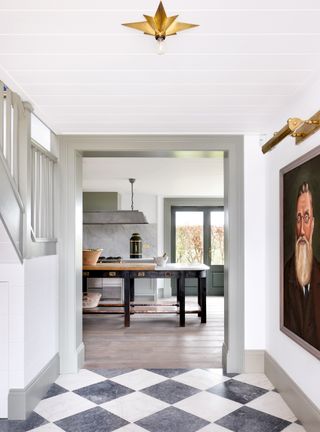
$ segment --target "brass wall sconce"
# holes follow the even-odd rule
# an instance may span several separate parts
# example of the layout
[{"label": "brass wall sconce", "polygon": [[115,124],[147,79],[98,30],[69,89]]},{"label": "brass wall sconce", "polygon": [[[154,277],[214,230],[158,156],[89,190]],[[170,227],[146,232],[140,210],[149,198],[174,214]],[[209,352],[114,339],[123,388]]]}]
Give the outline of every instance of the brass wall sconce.
[{"label": "brass wall sconce", "polygon": [[280,142],[285,138],[290,135],[295,138],[296,145],[302,142],[317,131],[320,127],[320,110],[307,120],[302,120],[298,118],[289,118],[286,125],[279,131],[275,133],[273,137],[267,142],[262,146],[262,152],[265,154],[273,148]]}]

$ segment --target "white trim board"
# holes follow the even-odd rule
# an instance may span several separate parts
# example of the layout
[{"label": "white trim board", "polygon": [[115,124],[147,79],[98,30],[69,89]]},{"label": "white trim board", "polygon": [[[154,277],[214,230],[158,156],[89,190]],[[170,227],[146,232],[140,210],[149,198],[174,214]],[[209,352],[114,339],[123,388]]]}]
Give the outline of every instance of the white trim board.
[{"label": "white trim board", "polygon": [[25,388],[21,389],[10,389],[8,397],[8,416],[9,420],[25,420],[31,413],[36,406],[46,394],[51,384],[55,382],[59,375],[59,370],[60,366],[59,361],[59,356],[57,353],[47,364]]},{"label": "white trim board", "polygon": [[265,374],[279,392],[285,401],[294,413],[295,415],[302,423],[307,432],[319,432],[320,428],[320,411],[316,406],[276,361],[267,351],[265,354]]}]

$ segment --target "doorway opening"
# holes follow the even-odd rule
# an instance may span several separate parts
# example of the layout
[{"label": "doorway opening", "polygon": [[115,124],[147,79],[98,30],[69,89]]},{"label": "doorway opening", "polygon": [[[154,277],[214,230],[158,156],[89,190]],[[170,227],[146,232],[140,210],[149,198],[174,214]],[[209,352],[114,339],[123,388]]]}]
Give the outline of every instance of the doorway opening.
[{"label": "doorway opening", "polygon": [[[171,254],[173,262],[182,263],[195,263],[208,265],[209,269],[207,275],[207,296],[224,296],[224,208],[220,206],[201,207],[199,206],[171,206],[171,246],[172,250]],[[186,295],[193,296],[197,295],[197,281],[189,278],[186,282]],[[172,294],[176,296],[176,286],[174,286]]]},{"label": "doorway opening", "polygon": [[[203,323],[200,315],[198,278],[185,278],[186,310],[186,323],[184,328],[180,327],[179,318],[180,311],[176,278],[157,279],[139,278],[135,280],[135,294],[131,301],[130,328],[124,326],[124,280],[120,278],[94,277],[86,279],[86,294],[102,296],[98,306],[90,309],[85,306],[83,317],[83,331],[86,350],[85,367],[100,369],[120,367],[125,368],[222,368],[222,348],[224,340],[224,171],[224,152],[216,152],[215,157],[172,158],[130,158],[121,157],[83,158],[83,212],[83,249],[103,249],[103,263],[119,257],[123,263],[130,263],[130,239],[133,233],[139,233],[142,245],[142,255],[139,262],[152,263],[154,257],[168,254],[169,262],[182,266],[207,265],[206,281],[207,299],[207,322]],[[145,225],[114,223],[108,219],[110,210],[115,218],[117,212],[130,210],[133,201],[128,188],[128,178],[135,178],[134,207],[145,215],[149,223]],[[94,212],[98,212],[102,218],[99,223],[92,223]],[[168,205],[171,211],[168,219]]]}]

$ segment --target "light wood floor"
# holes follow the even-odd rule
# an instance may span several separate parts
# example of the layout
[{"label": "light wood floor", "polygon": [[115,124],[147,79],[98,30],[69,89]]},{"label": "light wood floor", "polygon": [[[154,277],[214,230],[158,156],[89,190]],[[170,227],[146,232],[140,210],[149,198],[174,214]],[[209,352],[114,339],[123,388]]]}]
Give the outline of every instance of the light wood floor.
[{"label": "light wood floor", "polygon": [[[186,328],[180,328],[178,315],[131,315],[131,328],[124,328],[123,321],[123,315],[83,315],[83,321],[84,341],[86,349],[85,367],[92,368],[221,368],[222,347],[224,336],[224,297],[207,297],[207,324],[201,324],[199,318],[195,315],[186,315]],[[188,297],[187,301],[196,299]]]}]

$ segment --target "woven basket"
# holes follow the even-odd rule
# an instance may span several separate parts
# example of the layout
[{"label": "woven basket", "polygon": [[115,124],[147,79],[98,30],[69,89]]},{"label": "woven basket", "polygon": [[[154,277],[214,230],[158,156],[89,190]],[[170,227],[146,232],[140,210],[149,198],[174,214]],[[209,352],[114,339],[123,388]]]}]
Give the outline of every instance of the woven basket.
[{"label": "woven basket", "polygon": [[83,265],[95,265],[97,262],[103,250],[104,249],[85,249],[87,250],[83,250]]},{"label": "woven basket", "polygon": [[94,308],[98,306],[102,295],[98,293],[94,293],[94,292],[92,293],[88,293],[83,295],[83,308],[87,309],[90,308]]}]

